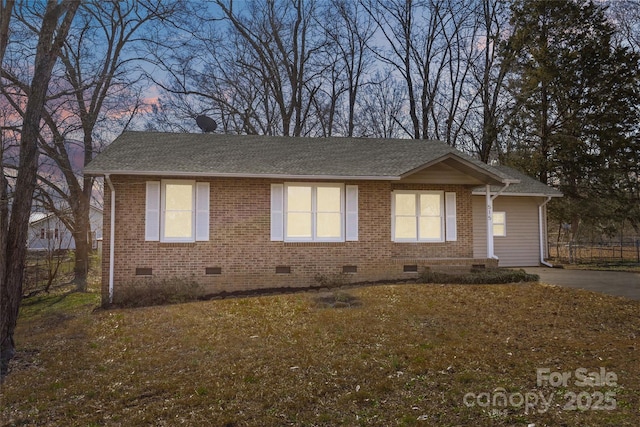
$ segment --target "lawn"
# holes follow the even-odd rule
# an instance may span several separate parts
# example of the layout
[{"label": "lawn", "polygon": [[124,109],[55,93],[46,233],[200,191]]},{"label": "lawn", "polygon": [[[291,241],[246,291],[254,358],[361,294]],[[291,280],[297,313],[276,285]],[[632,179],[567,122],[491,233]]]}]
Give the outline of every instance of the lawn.
[{"label": "lawn", "polygon": [[[498,426],[636,426],[640,424],[640,302],[534,283],[507,285],[396,285],[364,287],[325,293],[316,292],[229,299],[130,309],[100,309],[97,293],[48,295],[28,299],[22,310],[16,338],[19,352],[2,390],[0,416],[3,425],[104,426],[154,425],[159,426],[353,425]],[[594,372],[591,384],[582,374]]]},{"label": "lawn", "polygon": [[629,272],[640,273],[640,263],[624,261],[612,262],[600,261],[602,262],[594,262],[574,264],[564,264],[562,268],[569,269],[585,270],[604,271],[614,271]]}]

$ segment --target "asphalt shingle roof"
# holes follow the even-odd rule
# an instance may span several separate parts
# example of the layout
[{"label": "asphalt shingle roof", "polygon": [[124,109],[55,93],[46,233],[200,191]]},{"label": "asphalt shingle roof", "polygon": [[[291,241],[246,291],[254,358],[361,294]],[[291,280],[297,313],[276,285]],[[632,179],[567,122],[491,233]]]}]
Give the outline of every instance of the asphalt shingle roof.
[{"label": "asphalt shingle roof", "polygon": [[471,166],[497,182],[513,181],[511,176],[466,155],[439,141],[405,139],[329,138],[304,138],[265,136],[145,132],[124,132],[85,168],[85,173],[92,175],[119,174],[145,175],[158,174],[172,175],[278,177],[333,177],[379,179],[398,179],[444,157],[453,157]]},{"label": "asphalt shingle roof", "polygon": [[[510,184],[503,194],[522,195],[541,195],[553,197],[562,197],[562,193],[556,189],[545,184],[521,172],[509,167],[501,165],[492,166],[504,174],[520,181],[519,183]],[[474,194],[486,194],[485,187],[479,187],[474,189]],[[499,186],[491,186],[491,193],[501,190]]]}]

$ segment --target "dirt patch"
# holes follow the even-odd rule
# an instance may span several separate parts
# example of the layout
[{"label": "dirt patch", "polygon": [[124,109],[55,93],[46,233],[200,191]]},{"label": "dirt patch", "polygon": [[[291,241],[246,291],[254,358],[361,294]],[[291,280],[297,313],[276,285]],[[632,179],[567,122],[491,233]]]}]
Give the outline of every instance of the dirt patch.
[{"label": "dirt patch", "polygon": [[336,291],[332,292],[322,292],[313,299],[315,306],[319,308],[349,308],[362,306],[362,303],[360,299],[344,291]]},{"label": "dirt patch", "polygon": [[39,359],[40,351],[39,349],[23,349],[17,351],[14,358],[10,361],[10,371],[13,372],[24,371],[35,368],[39,367],[40,363]]}]

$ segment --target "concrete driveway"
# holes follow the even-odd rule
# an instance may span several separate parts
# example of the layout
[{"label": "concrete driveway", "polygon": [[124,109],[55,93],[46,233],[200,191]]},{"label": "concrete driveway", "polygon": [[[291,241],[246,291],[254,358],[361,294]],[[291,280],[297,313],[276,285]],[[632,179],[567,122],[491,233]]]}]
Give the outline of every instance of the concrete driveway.
[{"label": "concrete driveway", "polygon": [[540,281],[549,284],[574,288],[578,288],[612,295],[625,297],[637,300],[640,300],[640,274],[636,273],[601,271],[594,271],[550,268],[542,267],[524,268],[529,273],[540,275]]}]

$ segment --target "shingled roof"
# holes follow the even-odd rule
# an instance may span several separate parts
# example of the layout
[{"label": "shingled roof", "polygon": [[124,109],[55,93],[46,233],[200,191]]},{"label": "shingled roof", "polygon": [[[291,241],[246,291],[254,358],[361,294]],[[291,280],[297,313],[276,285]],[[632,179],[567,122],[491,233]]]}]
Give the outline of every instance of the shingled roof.
[{"label": "shingled roof", "polygon": [[[520,181],[517,183],[511,184],[504,190],[503,195],[528,196],[562,197],[563,195],[560,191],[541,182],[521,172],[509,167],[501,165],[498,165],[493,167],[495,168],[504,174],[508,175]],[[480,195],[486,194],[486,187],[478,187],[473,190],[473,194]],[[500,191],[500,187],[496,186],[491,186],[490,191],[493,193]]]},{"label": "shingled roof", "polygon": [[446,159],[452,159],[481,174],[493,184],[519,181],[511,176],[466,155],[439,141],[403,139],[377,139],[336,137],[330,138],[305,138],[291,137],[145,132],[125,132],[85,167],[85,173],[91,175],[118,175],[216,176],[291,178],[397,180]]}]

